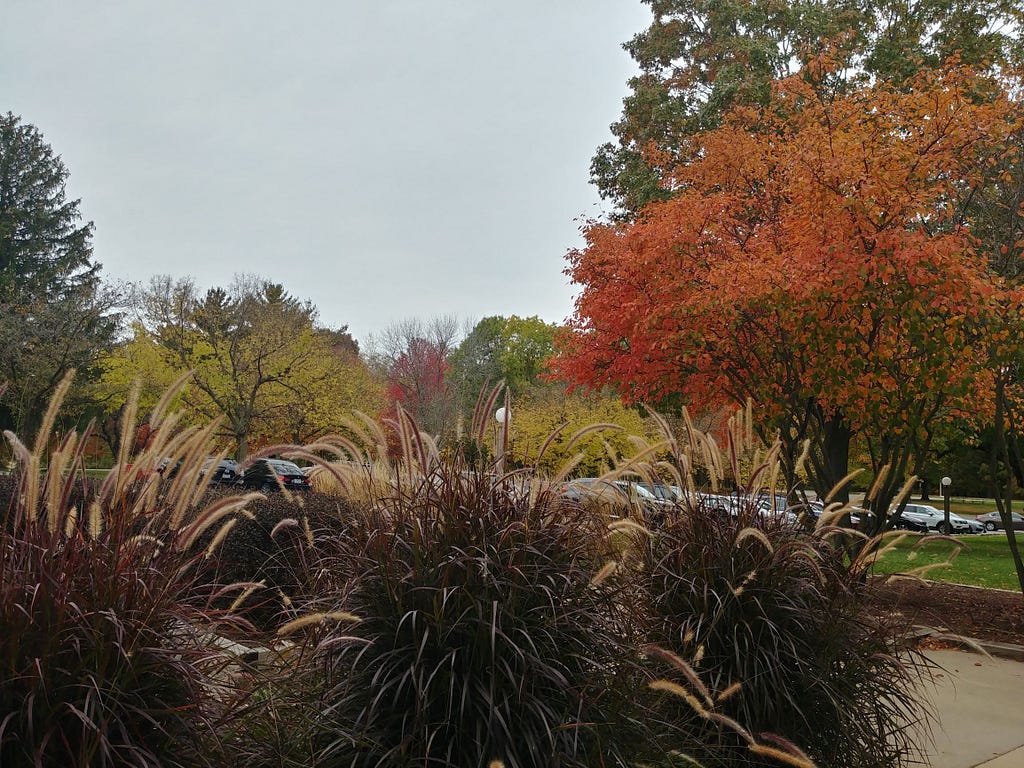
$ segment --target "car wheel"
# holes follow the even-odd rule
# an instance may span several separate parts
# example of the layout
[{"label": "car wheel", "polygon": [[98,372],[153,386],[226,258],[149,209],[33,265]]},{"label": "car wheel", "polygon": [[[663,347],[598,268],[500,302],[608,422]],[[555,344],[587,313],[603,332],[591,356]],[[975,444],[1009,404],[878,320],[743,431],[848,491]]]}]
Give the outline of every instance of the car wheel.
[{"label": "car wheel", "polygon": [[937,524],[936,529],[937,532],[943,535],[946,535],[950,533],[949,527],[944,522]]},{"label": "car wheel", "polygon": [[984,525],[986,530],[991,532],[997,529],[995,522],[991,521],[986,521]]},{"label": "car wheel", "polygon": [[269,493],[274,491],[277,489],[277,485],[269,481],[265,481],[260,488],[261,492],[265,493]]}]

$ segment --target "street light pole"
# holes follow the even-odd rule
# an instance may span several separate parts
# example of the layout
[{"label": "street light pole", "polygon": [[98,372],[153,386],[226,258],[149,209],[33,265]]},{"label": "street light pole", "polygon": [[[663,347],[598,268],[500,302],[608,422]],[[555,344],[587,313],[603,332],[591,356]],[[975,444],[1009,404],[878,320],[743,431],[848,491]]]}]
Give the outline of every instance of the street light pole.
[{"label": "street light pole", "polygon": [[950,517],[950,488],[952,480],[949,476],[944,476],[941,480],[941,484],[943,496],[944,524],[944,529],[943,533],[948,534],[952,532]]},{"label": "street light pole", "polygon": [[497,409],[495,413],[495,419],[499,424],[499,433],[496,447],[497,459],[497,472],[499,476],[504,473],[505,455],[506,455],[508,438],[508,427],[510,415],[510,409],[507,404]]}]

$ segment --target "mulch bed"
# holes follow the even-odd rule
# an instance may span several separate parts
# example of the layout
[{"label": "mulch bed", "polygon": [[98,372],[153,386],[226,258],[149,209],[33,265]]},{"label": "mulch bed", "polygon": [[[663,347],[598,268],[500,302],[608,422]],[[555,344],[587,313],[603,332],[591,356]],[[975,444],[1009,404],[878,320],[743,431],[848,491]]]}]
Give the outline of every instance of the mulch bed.
[{"label": "mulch bed", "polygon": [[914,624],[948,633],[978,640],[1024,645],[1024,595],[1020,592],[982,588],[936,582],[922,582],[911,579],[886,581],[879,579],[872,582],[869,592],[869,604],[877,611],[902,615]]}]

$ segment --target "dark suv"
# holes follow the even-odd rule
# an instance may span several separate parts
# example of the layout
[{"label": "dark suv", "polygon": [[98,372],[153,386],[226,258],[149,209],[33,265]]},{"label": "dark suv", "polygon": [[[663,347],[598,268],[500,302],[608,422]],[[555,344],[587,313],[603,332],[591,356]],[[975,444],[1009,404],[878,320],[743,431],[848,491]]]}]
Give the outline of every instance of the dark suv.
[{"label": "dark suv", "polygon": [[255,461],[245,469],[237,482],[246,488],[269,492],[285,489],[294,490],[309,490],[311,486],[309,479],[295,463],[285,460],[269,458],[263,458]]}]

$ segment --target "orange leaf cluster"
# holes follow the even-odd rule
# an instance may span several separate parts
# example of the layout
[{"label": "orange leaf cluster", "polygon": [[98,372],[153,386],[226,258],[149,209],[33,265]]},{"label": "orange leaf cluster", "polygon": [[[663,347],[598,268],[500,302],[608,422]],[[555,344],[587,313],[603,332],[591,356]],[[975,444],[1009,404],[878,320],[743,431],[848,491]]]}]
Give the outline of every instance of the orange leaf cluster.
[{"label": "orange leaf cluster", "polygon": [[942,71],[925,73],[901,90],[874,83],[827,99],[810,77],[794,76],[778,83],[767,109],[734,109],[720,128],[698,136],[691,159],[664,180],[677,196],[648,207],[630,224],[591,223],[585,231],[586,247],[569,253],[567,273],[582,289],[554,371],[563,379],[587,386],[615,385],[630,399],[649,399],[680,392],[703,404],[754,398],[771,418],[800,400],[815,399],[827,411],[842,411],[853,428],[882,421],[893,432],[915,429],[915,418],[968,411],[984,390],[987,357],[978,331],[988,325],[994,302],[994,284],[963,213],[965,201],[980,183],[987,159],[1005,154],[1008,136],[1019,127],[1019,107],[1004,93],[981,92],[981,80],[953,63]]}]

